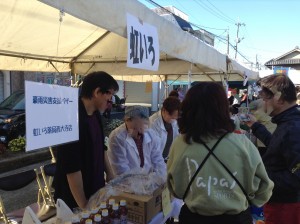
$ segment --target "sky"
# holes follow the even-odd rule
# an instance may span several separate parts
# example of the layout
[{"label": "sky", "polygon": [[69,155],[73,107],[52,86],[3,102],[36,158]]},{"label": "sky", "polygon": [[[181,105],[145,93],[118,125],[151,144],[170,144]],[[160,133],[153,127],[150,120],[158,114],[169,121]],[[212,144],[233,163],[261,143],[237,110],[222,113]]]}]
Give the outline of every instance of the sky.
[{"label": "sky", "polygon": [[[189,21],[214,34],[223,38],[227,39],[226,29],[229,29],[229,38],[232,45],[236,45],[237,33],[237,23],[246,24],[240,26],[239,33],[240,43],[238,43],[238,50],[242,55],[237,54],[237,60],[248,64],[257,62],[263,64],[272,59],[280,56],[292,50],[297,46],[300,46],[300,15],[299,17],[300,4],[300,0],[153,0],[161,6],[174,6],[189,16]],[[215,40],[215,47],[222,53],[227,54],[227,45],[217,38]],[[146,0],[138,0],[150,8],[156,7]],[[230,48],[229,54],[233,59],[235,56],[235,50]]]}]

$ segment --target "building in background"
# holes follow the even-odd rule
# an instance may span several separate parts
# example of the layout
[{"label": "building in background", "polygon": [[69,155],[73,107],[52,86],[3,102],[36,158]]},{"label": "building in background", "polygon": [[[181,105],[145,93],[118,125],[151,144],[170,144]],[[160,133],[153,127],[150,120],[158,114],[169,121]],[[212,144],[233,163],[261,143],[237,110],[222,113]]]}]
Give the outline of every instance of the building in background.
[{"label": "building in background", "polygon": [[188,15],[173,6],[166,6],[162,8],[160,7],[159,7],[152,9],[155,13],[163,17],[172,22],[182,29],[183,30],[188,32],[204,42],[212,46],[214,46],[214,42],[215,36],[211,33],[203,29],[193,29],[192,25],[188,22],[189,20]]},{"label": "building in background", "polygon": [[264,64],[266,67],[270,69],[271,70],[265,70],[259,71],[259,76],[262,77],[272,74],[283,74],[288,75],[291,80],[297,85],[300,85],[300,50],[298,46],[297,45],[294,49],[276,58],[270,60]]},{"label": "building in background", "polygon": [[10,95],[14,92],[18,90],[23,90],[25,87],[25,81],[31,81],[52,84],[57,83],[55,84],[66,86],[70,86],[71,84],[71,76],[69,72],[63,73],[40,72],[15,71],[0,71],[0,102],[1,102]]},{"label": "building in background", "polygon": [[295,49],[292,50],[280,56],[265,63],[265,67],[266,66],[271,69],[277,71],[278,73],[282,73],[287,74],[288,72],[288,70],[296,70],[300,71],[300,50],[298,46],[296,46]]}]

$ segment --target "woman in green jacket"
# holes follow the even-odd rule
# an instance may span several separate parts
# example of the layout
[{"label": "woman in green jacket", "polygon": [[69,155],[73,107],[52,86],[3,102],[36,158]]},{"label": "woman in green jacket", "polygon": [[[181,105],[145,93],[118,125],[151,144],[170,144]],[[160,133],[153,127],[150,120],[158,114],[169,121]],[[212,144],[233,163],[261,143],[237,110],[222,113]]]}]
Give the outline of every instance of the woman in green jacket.
[{"label": "woman in green jacket", "polygon": [[181,210],[179,218],[179,223],[190,224],[209,224],[219,223],[226,224],[252,224],[252,219],[251,214],[248,208],[250,204],[260,207],[268,201],[271,196],[273,187],[273,183],[268,177],[265,168],[258,151],[249,139],[243,134],[239,134],[233,133],[234,129],[234,125],[230,118],[228,101],[223,87],[217,83],[211,82],[204,82],[193,86],[188,92],[182,103],[181,113],[178,122],[181,135],[175,139],[171,147],[169,159],[167,164],[168,174],[168,187],[171,192],[176,198],[182,199],[185,203]]}]

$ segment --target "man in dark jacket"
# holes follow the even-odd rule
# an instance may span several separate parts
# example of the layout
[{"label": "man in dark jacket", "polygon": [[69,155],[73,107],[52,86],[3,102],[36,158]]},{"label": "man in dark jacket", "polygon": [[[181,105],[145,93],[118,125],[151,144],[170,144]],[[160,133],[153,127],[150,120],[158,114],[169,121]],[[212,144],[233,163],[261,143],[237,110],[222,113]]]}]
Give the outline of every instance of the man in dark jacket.
[{"label": "man in dark jacket", "polygon": [[58,147],[57,156],[57,166],[53,184],[55,189],[55,200],[59,198],[63,200],[71,209],[76,207],[85,208],[90,196],[105,185],[104,172],[106,172],[107,176],[111,175],[109,167],[108,157],[104,151],[104,138],[100,115],[99,111],[104,112],[112,96],[119,89],[118,84],[114,78],[105,72],[94,72],[85,77],[81,86],[79,102],[79,139],[78,141],[65,144]]},{"label": "man in dark jacket", "polygon": [[267,150],[263,157],[263,161],[265,165],[268,174],[270,178],[275,184],[272,197],[269,202],[265,205],[264,210],[266,223],[271,224],[277,224],[281,223],[296,224],[300,224],[300,111],[296,104],[296,94],[295,87],[291,80],[285,75],[277,75],[266,76],[257,82],[261,88],[260,95],[264,102],[264,111],[272,117],[272,122],[278,126],[272,135],[262,124],[256,122],[255,118],[251,116],[251,121],[246,124],[251,127],[253,134],[267,146]]}]

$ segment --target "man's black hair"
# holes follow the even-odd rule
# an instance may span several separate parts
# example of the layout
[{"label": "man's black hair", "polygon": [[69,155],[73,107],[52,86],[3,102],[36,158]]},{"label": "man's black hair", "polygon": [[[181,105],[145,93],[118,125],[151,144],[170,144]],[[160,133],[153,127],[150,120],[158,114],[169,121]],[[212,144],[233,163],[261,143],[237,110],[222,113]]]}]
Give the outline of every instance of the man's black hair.
[{"label": "man's black hair", "polygon": [[85,76],[82,83],[81,88],[80,96],[83,97],[91,99],[95,89],[100,88],[100,92],[104,94],[104,93],[108,93],[111,89],[115,91],[116,93],[119,89],[119,86],[117,82],[112,76],[107,73],[102,71],[97,71],[99,72],[93,72]]}]

